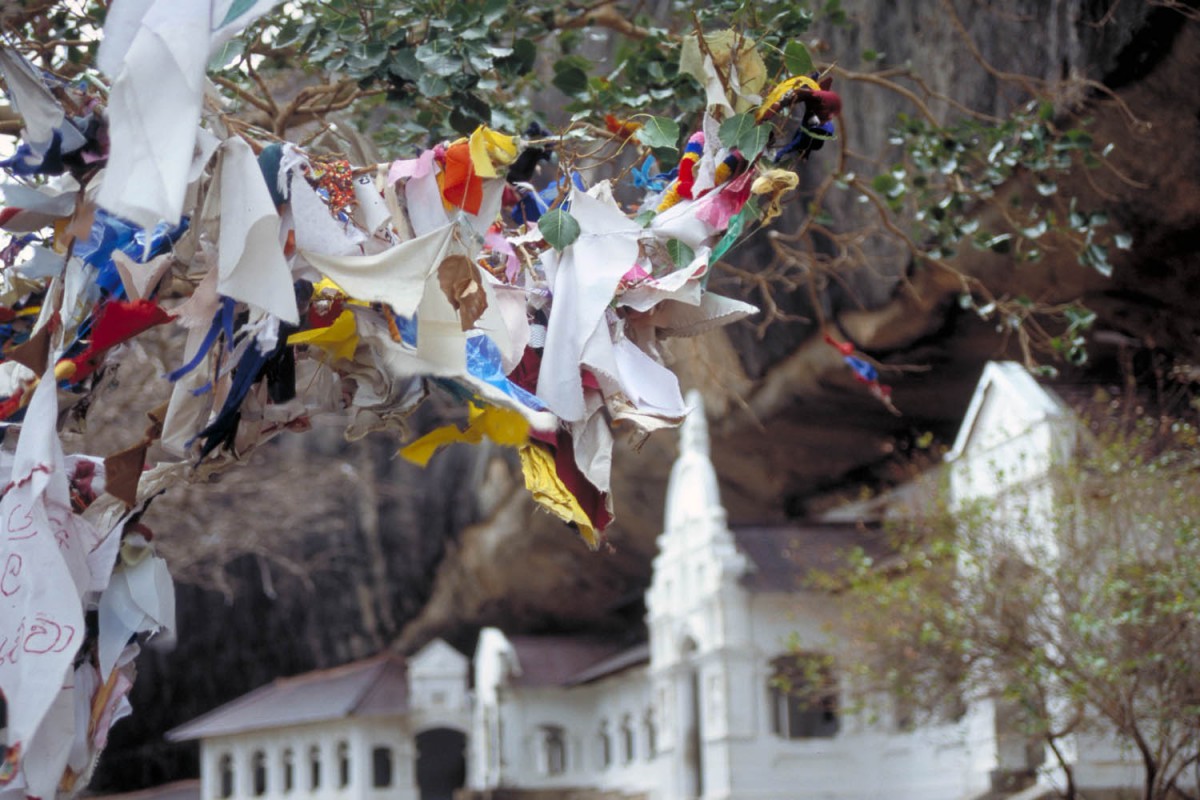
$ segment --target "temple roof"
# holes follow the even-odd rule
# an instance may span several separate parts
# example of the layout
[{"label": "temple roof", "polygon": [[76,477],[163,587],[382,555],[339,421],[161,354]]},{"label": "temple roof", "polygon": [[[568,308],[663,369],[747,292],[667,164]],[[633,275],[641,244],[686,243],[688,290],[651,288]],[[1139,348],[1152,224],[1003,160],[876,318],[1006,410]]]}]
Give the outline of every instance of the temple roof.
[{"label": "temple roof", "polygon": [[615,673],[648,659],[648,650],[642,657],[638,646],[630,647],[627,638],[579,635],[519,635],[508,638],[516,654],[519,669],[513,671],[510,678],[513,686],[528,687],[570,686],[590,682]]},{"label": "temple roof", "polygon": [[626,649],[586,669],[573,677],[570,681],[570,685],[579,685],[589,683],[618,673],[630,668],[649,663],[650,657],[650,648],[648,642],[643,642]]},{"label": "temple roof", "polygon": [[401,656],[387,653],[329,669],[310,672],[292,677],[278,679],[168,732],[166,738],[172,741],[184,741],[354,717],[364,717],[400,714],[408,710],[408,690],[405,660]]},{"label": "temple roof", "polygon": [[731,529],[737,548],[751,561],[751,567],[741,579],[742,584],[753,591],[770,592],[786,592],[817,587],[813,579],[822,574],[835,576],[850,565],[849,553],[859,547],[878,564],[894,554],[887,532],[881,526],[858,523],[839,523],[819,522],[784,526],[739,526]]}]

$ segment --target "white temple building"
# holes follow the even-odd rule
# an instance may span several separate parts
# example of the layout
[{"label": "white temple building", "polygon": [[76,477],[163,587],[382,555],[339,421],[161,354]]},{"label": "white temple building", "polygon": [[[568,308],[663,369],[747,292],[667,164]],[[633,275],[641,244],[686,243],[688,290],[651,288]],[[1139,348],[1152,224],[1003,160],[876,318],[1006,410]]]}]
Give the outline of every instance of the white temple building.
[{"label": "white temple building", "polygon": [[425,800],[450,800],[455,789],[463,785],[465,762],[465,732],[469,729],[468,660],[439,639],[407,659],[391,654],[275,681],[167,733],[172,741],[199,740],[201,747],[201,798],[310,798],[314,800],[366,800],[388,798],[421,798]]},{"label": "white temple building", "polygon": [[[1012,735],[991,702],[966,705],[940,723],[915,726],[886,700],[861,706],[847,696],[855,645],[837,595],[814,584],[812,576],[843,566],[846,549],[857,546],[880,561],[890,553],[880,526],[862,523],[862,505],[815,524],[752,529],[728,525],[710,455],[706,422],[699,406],[683,425],[679,455],[670,476],[662,531],[646,600],[648,640],[634,641],[588,636],[528,636],[483,629],[472,661],[438,640],[408,659],[388,655],[338,668],[278,681],[173,731],[170,738],[202,741],[202,798],[419,798],[423,800],[741,800],[958,800],[1046,796],[1035,780],[1041,759],[1022,736]],[[988,365],[952,453],[951,482],[959,497],[999,494],[1006,487],[982,480],[1001,461],[1011,479],[1035,484],[1070,445],[1069,411],[1016,364]],[[1081,763],[1076,775],[1109,787],[1136,783],[1117,751],[1111,750]]]},{"label": "white temple building", "polygon": [[[809,584],[811,574],[839,567],[842,552],[855,545],[881,556],[886,549],[882,531],[851,522],[784,528],[729,528],[720,499],[704,418],[698,408],[683,425],[679,455],[669,479],[663,531],[646,600],[649,643],[622,650],[593,640],[507,636],[494,629],[484,630],[474,657],[475,696],[469,777],[474,797],[589,797],[679,799],[794,800],[798,798],[909,798],[957,800],[984,794],[996,764],[992,718],[987,710],[974,710],[947,724],[910,731],[890,713],[844,713],[836,664],[849,654],[835,597]],[[828,680],[803,699],[784,691],[778,681],[798,659],[814,659]],[[517,789],[540,789],[544,794],[528,795]],[[793,691],[799,671],[791,670]]]}]

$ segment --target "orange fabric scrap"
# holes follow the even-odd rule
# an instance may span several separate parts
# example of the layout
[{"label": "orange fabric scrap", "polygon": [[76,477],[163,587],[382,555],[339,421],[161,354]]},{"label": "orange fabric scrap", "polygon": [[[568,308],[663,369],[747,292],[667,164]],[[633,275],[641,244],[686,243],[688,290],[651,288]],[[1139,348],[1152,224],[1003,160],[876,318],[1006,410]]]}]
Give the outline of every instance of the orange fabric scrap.
[{"label": "orange fabric scrap", "polygon": [[469,142],[465,139],[449,145],[446,150],[444,172],[439,176],[444,200],[450,208],[460,208],[470,214],[477,214],[481,208],[483,192],[482,180],[476,172],[470,151]]}]

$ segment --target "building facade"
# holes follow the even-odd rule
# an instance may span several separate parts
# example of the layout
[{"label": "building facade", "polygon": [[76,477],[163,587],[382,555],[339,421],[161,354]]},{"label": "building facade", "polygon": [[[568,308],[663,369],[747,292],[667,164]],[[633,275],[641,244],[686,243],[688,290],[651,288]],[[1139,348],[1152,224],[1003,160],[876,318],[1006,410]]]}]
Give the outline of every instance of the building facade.
[{"label": "building facade", "polygon": [[[722,505],[699,396],[690,397],[695,409],[683,426],[679,455],[669,480],[663,530],[646,600],[649,642],[643,648],[595,654],[596,664],[570,673],[529,675],[531,661],[554,644],[485,630],[475,657],[476,701],[471,784],[477,798],[505,788],[592,790],[613,798],[783,800],[802,798],[966,798],[985,793],[995,762],[994,725],[988,708],[973,709],[947,724],[908,730],[887,708],[848,713],[841,665],[852,655],[835,597],[811,583],[816,574],[839,566],[846,548],[857,546],[880,555],[886,548],[883,532],[854,523],[782,528],[729,528]],[[823,683],[800,696],[795,681],[813,677],[813,663]]]},{"label": "building facade", "polygon": [[[1003,704],[972,701],[936,722],[917,725],[889,699],[855,693],[850,669],[861,646],[846,623],[841,600],[816,578],[844,566],[846,550],[859,547],[881,564],[891,553],[879,519],[916,507],[922,492],[913,487],[807,525],[763,528],[730,526],[725,518],[699,396],[694,394],[668,487],[663,529],[646,599],[646,632],[640,640],[623,637],[509,635],[492,627],[481,632],[472,662],[442,642],[434,642],[407,661],[393,655],[275,683],[172,732],[172,738],[202,740],[204,800],[263,797],[501,800],[945,800],[1046,796],[1051,773],[1027,738],[1014,731]],[[988,365],[946,467],[954,504],[1001,497],[1019,486],[1035,520],[1039,503],[1050,503],[1047,477],[1052,464],[1072,451],[1074,432],[1070,411],[1016,364]],[[1111,790],[1139,782],[1126,754],[1101,741],[1081,741],[1075,772],[1081,784]],[[1042,548],[1035,526],[1020,535],[1030,548]]]},{"label": "building facade", "polygon": [[455,789],[463,785],[465,774],[465,744],[470,722],[467,659],[444,642],[435,641],[407,660],[392,653],[330,669],[278,680],[167,733],[172,741],[199,740],[201,748],[201,800],[247,800],[251,798],[292,798],[310,800],[450,800]]}]

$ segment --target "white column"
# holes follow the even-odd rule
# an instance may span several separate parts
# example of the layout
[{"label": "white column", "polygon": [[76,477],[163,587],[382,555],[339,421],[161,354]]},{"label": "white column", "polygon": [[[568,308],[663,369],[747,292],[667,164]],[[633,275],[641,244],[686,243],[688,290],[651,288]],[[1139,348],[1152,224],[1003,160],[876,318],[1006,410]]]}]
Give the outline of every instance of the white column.
[{"label": "white column", "polygon": [[201,740],[201,800],[213,800],[219,796],[219,785],[220,781],[219,764],[220,750],[206,741]]},{"label": "white column", "polygon": [[234,798],[248,798],[253,797],[251,746],[246,742],[238,742],[232,750],[234,775]]}]

